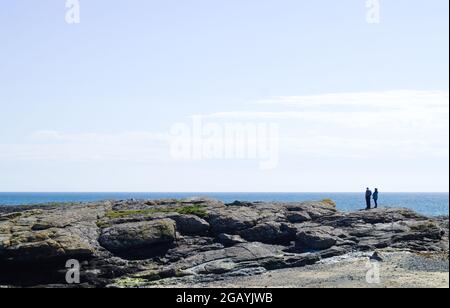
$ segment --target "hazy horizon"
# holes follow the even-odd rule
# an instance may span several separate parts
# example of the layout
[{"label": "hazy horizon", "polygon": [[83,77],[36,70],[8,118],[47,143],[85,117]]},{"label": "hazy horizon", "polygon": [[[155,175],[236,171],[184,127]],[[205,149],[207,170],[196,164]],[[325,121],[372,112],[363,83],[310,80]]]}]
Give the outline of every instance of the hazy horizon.
[{"label": "hazy horizon", "polygon": [[[349,193],[353,194],[358,193],[364,193],[365,189],[361,191],[295,191],[250,191],[0,191],[0,194],[11,193],[37,193],[73,194],[93,194],[97,193],[102,194],[116,194],[130,194],[134,193],[139,194],[150,194],[154,193],[156,194],[160,193],[167,194],[179,194],[177,193],[186,194],[213,194],[217,193],[224,194],[242,193],[255,194],[316,194],[314,193],[322,194],[327,193],[340,194],[340,193],[344,194]],[[388,194],[396,193],[415,194],[449,194],[449,191],[383,191],[379,193]]]}]

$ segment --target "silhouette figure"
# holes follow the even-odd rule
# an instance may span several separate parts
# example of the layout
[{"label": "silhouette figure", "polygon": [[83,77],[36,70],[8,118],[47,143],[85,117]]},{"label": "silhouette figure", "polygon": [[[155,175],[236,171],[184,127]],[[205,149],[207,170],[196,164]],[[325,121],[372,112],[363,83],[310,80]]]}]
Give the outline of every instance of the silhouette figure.
[{"label": "silhouette figure", "polygon": [[367,205],[366,209],[369,210],[371,209],[371,202],[372,192],[369,187],[368,189],[367,187],[365,196],[366,198],[366,205]]},{"label": "silhouette figure", "polygon": [[375,190],[373,194],[373,199],[375,204],[375,208],[379,207],[378,206],[378,201],[379,193],[378,188],[375,188]]}]

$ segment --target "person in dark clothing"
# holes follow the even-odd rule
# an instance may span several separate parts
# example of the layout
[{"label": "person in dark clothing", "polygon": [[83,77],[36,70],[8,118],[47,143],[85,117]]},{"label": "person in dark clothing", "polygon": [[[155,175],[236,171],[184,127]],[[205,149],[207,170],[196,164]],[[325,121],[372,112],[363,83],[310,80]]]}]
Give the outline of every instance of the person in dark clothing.
[{"label": "person in dark clothing", "polygon": [[367,187],[366,192],[366,196],[365,194],[366,200],[366,205],[367,205],[366,209],[369,210],[371,209],[371,202],[372,192],[369,187],[368,189]]},{"label": "person in dark clothing", "polygon": [[378,188],[375,188],[375,190],[373,194],[373,199],[375,204],[375,208],[379,207],[378,206],[378,201],[379,193]]}]

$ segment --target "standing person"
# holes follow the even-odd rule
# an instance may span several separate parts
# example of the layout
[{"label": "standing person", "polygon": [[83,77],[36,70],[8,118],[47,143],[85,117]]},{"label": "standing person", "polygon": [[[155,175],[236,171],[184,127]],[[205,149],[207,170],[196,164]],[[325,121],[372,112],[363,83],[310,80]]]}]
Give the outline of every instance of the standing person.
[{"label": "standing person", "polygon": [[375,188],[375,190],[373,194],[373,199],[375,204],[375,208],[379,207],[378,206],[378,201],[379,193],[378,188]]},{"label": "standing person", "polygon": [[366,198],[366,206],[367,204],[366,210],[370,210],[371,208],[371,202],[372,192],[369,187],[368,189],[367,187],[365,196]]}]

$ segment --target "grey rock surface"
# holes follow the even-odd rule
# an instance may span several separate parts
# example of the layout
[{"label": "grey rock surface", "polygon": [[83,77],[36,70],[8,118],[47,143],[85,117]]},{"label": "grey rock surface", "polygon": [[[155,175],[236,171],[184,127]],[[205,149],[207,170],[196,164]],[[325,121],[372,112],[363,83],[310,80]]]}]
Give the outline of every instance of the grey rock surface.
[{"label": "grey rock surface", "polygon": [[81,262],[83,286],[111,287],[160,286],[187,282],[198,283],[255,275],[281,269],[298,268],[350,253],[372,251],[385,248],[397,251],[448,255],[448,217],[425,217],[407,209],[394,208],[346,213],[337,211],[330,200],[310,202],[287,203],[273,202],[235,202],[227,205],[219,201],[199,198],[180,200],[132,200],[99,202],[93,203],[19,207],[0,207],[0,285],[17,286],[64,286],[65,261],[75,259]]}]

